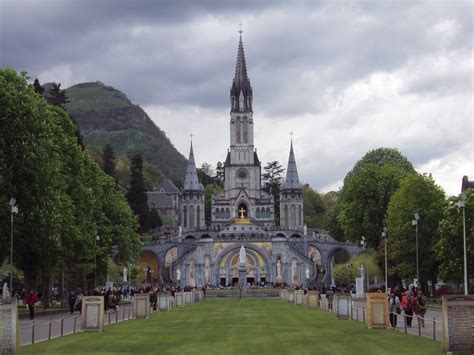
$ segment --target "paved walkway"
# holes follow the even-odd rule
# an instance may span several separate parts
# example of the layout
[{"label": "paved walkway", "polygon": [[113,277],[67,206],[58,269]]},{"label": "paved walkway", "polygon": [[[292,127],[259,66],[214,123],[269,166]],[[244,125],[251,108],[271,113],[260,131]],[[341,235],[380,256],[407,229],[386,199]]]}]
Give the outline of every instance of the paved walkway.
[{"label": "paved walkway", "polygon": [[[428,308],[425,317],[425,327],[420,327],[421,336],[433,339],[434,334],[435,340],[442,341],[442,314],[441,310],[432,308]],[[364,321],[364,314],[366,311],[366,302],[354,302],[353,309],[353,317],[355,320]],[[412,321],[412,327],[407,327],[407,334],[419,335],[418,318],[415,314]],[[396,330],[401,332],[405,332],[404,319],[404,313],[397,315],[397,325],[395,329]],[[432,321],[434,317],[435,321]]]},{"label": "paved walkway", "polygon": [[[81,331],[81,315],[77,312],[73,315],[69,313],[56,314],[52,316],[37,316],[34,320],[24,319],[19,321],[20,325],[20,339],[21,345],[31,344],[34,336],[34,343],[62,336],[61,335],[61,325],[63,328],[63,335],[66,335]],[[128,303],[119,305],[118,313],[113,311],[104,315],[104,325],[113,324],[117,322],[121,322],[132,318],[133,314],[132,304]],[[51,328],[49,324],[51,320]]]}]

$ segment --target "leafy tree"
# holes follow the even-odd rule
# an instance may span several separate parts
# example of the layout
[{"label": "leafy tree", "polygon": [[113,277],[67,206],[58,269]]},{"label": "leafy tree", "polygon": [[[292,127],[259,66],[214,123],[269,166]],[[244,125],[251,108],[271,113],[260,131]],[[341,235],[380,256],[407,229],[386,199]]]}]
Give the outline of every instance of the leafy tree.
[{"label": "leafy tree", "polygon": [[369,152],[355,164],[354,168],[347,174],[337,200],[336,210],[338,211],[337,220],[346,238],[353,242],[358,242],[363,234],[365,236],[369,247],[377,249],[379,245],[389,202],[392,195],[398,188],[401,180],[406,176],[414,172],[411,163],[395,149],[381,148]]},{"label": "leafy tree", "polygon": [[50,89],[48,93],[47,100],[50,104],[61,108],[64,109],[66,104],[70,102],[69,98],[66,95],[66,94],[65,90],[61,90],[60,87],[61,87],[61,83],[56,83],[52,82],[52,88]]},{"label": "leafy tree", "polygon": [[[458,207],[459,197],[450,197],[445,210],[444,217],[441,221],[438,228],[439,234],[439,239],[435,245],[436,259],[439,263],[439,276],[444,281],[452,281],[460,284],[464,282],[464,258],[463,235],[463,211]],[[472,279],[474,274],[474,191],[466,190],[467,199],[465,205],[465,212],[468,270],[468,279]]]},{"label": "leafy tree", "polygon": [[147,197],[143,174],[143,160],[140,154],[133,155],[131,162],[131,176],[130,187],[126,195],[128,201],[132,209],[138,217],[140,228],[140,233],[146,233],[151,227],[149,223],[149,210],[147,202]]},{"label": "leafy tree", "polygon": [[38,79],[36,78],[33,85],[34,89],[35,92],[40,95],[43,96],[44,91],[44,87],[40,84]]},{"label": "leafy tree", "polygon": [[361,236],[365,236],[369,247],[374,248],[378,248],[380,241],[388,204],[393,193],[397,190],[404,173],[396,167],[388,165],[380,167],[373,165],[369,165],[355,173],[344,187],[338,220],[346,237],[353,242],[360,241]]},{"label": "leafy tree", "polygon": [[225,176],[225,172],[223,164],[220,162],[218,162],[215,170],[215,174],[214,179],[216,183],[217,184],[218,184],[222,187],[223,187]]},{"label": "leafy tree", "polygon": [[103,161],[102,168],[107,175],[111,176],[114,180],[116,179],[115,158],[113,150],[111,145],[110,144],[106,144],[103,150]]},{"label": "leafy tree", "polygon": [[326,209],[323,218],[323,228],[329,231],[330,235],[334,238],[339,241],[344,241],[345,237],[343,232],[337,219],[339,214],[339,206],[337,202],[339,194],[340,193],[335,191],[331,191],[323,195],[323,199]]},{"label": "leafy tree", "polygon": [[213,169],[211,165],[205,162],[206,163],[203,163],[200,169],[197,169],[199,181],[204,185],[202,186],[206,186],[215,182],[214,178],[213,178],[215,174]]},{"label": "leafy tree", "polygon": [[415,212],[419,214],[420,218],[418,227],[419,233],[419,259],[420,281],[424,290],[427,291],[427,280],[431,280],[434,285],[437,281],[437,262],[435,256],[435,245],[438,239],[438,226],[443,216],[446,203],[444,193],[440,187],[436,185],[431,176],[416,174],[412,174],[403,179],[398,190],[393,195],[390,201],[387,214],[388,240],[388,257],[394,263],[390,270],[392,275],[397,275],[406,280],[410,280],[416,277],[416,244],[415,229],[412,224]]},{"label": "leafy tree", "polygon": [[209,226],[211,222],[212,207],[211,202],[212,204],[212,196],[214,193],[218,193],[222,191],[222,187],[220,185],[214,184],[210,184],[206,185],[204,190],[205,204],[205,214],[206,224]]},{"label": "leafy tree", "polygon": [[372,280],[373,278],[382,276],[382,271],[377,263],[377,255],[373,250],[368,253],[360,254],[351,258],[351,259],[344,263],[338,264],[334,267],[333,271],[333,275],[335,279],[337,284],[341,286],[345,286],[349,284],[350,279],[353,284],[353,280],[359,275],[359,267],[363,265],[365,277],[367,274],[367,267],[368,269],[369,278]]},{"label": "leafy tree", "polygon": [[274,197],[274,217],[275,225],[280,225],[280,186],[283,181],[282,175],[285,169],[281,165],[278,161],[268,162],[264,168],[264,172],[262,175],[263,190],[265,191]]},{"label": "leafy tree", "polygon": [[344,185],[349,181],[354,174],[361,170],[368,165],[375,165],[380,167],[386,165],[390,165],[398,167],[406,173],[414,173],[415,171],[412,164],[406,157],[402,155],[398,149],[381,147],[370,151],[363,156],[354,166],[351,171],[347,174],[344,180]]},{"label": "leafy tree", "polygon": [[[20,211],[16,218],[14,253],[14,263],[23,273],[27,290],[41,286],[44,306],[48,307],[51,280],[69,268],[66,278],[72,289],[80,283],[85,287],[87,279],[91,280],[91,274],[94,270],[94,256],[98,255],[98,265],[102,264],[107,255],[118,252],[123,260],[130,261],[137,254],[140,244],[136,230],[137,225],[135,217],[123,196],[116,192],[111,178],[107,177],[89,155],[77,145],[74,125],[64,110],[47,104],[40,96],[34,93],[33,85],[28,85],[26,73],[18,77],[12,69],[2,69],[0,73],[0,162],[0,200],[7,200],[12,196],[16,197]],[[1,225],[0,230],[0,255],[9,251],[5,238],[7,226]],[[0,203],[0,218],[7,219],[9,210]],[[97,244],[95,234],[102,236]]]},{"label": "leafy tree", "polygon": [[310,187],[308,183],[303,186],[303,194],[304,216],[304,224],[309,228],[323,228],[323,218],[326,207],[321,195]]}]

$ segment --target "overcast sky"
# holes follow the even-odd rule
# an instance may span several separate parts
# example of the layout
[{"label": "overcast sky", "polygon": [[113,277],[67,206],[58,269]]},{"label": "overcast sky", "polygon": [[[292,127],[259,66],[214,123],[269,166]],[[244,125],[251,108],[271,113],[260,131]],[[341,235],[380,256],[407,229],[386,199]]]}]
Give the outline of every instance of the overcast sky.
[{"label": "overcast sky", "polygon": [[431,173],[448,194],[459,194],[463,174],[474,180],[473,73],[473,2],[457,0],[435,1],[220,1],[133,1],[0,0],[0,65],[28,71],[30,76],[44,82],[56,81],[67,87],[80,82],[99,80],[120,90],[142,107],[186,157],[189,150],[189,134],[192,133],[196,163],[224,161],[229,143],[229,91],[234,72],[238,40],[238,24],[242,21],[244,45],[254,97],[255,144],[262,162],[278,160],[286,167],[292,130],[300,180],[323,192],[340,187],[343,177],[367,151],[383,146],[397,148],[412,162],[418,171]]}]

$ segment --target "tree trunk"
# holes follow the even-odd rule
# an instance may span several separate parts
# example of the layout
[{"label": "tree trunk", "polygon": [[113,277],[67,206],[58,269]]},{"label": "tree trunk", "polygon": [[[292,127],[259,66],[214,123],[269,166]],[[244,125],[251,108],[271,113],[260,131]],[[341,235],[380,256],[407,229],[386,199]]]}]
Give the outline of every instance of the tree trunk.
[{"label": "tree trunk", "polygon": [[50,275],[45,275],[43,276],[42,289],[42,298],[43,306],[44,310],[45,310],[49,309],[50,305],[50,288],[51,290],[50,283]]},{"label": "tree trunk", "polygon": [[29,295],[29,294],[31,290],[36,291],[36,276],[34,272],[32,270],[24,269],[23,272],[24,276],[25,294],[26,296]]}]

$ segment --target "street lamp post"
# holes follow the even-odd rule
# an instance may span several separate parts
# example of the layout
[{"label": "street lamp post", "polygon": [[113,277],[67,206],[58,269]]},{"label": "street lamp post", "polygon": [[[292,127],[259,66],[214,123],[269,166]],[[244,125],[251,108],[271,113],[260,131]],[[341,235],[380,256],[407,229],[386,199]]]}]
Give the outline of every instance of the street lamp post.
[{"label": "street lamp post", "polygon": [[384,238],[385,256],[385,283],[386,291],[388,294],[388,276],[387,269],[388,271],[387,254],[387,234],[388,230],[387,227],[383,227],[383,230],[382,235]]},{"label": "street lamp post", "polygon": [[10,271],[9,269],[10,275],[10,280],[9,278],[10,284],[10,294],[12,298],[13,296],[13,288],[12,290],[13,282],[13,231],[13,223],[14,219],[13,215],[18,213],[18,206],[16,206],[16,199],[12,197],[9,202],[9,204],[11,208],[11,220],[10,251]]},{"label": "street lamp post", "polygon": [[468,285],[467,266],[467,252],[466,235],[466,231],[465,210],[465,204],[467,197],[465,192],[462,192],[458,203],[458,207],[463,209],[463,235],[464,267],[464,294],[468,296]]},{"label": "street lamp post", "polygon": [[98,242],[100,238],[99,235],[96,235],[95,238],[95,259],[94,276],[94,290],[96,289],[97,285],[96,285],[97,267],[97,242]]},{"label": "street lamp post", "polygon": [[361,244],[364,249],[365,249],[366,253],[366,261],[367,285],[367,292],[369,292],[370,283],[369,278],[368,258],[367,244],[365,238],[365,236],[362,236],[361,239]]},{"label": "street lamp post", "polygon": [[419,260],[418,241],[418,222],[420,218],[418,213],[416,213],[414,214],[414,218],[412,221],[412,225],[415,226],[416,234],[416,286],[418,286],[420,282],[419,273]]}]

